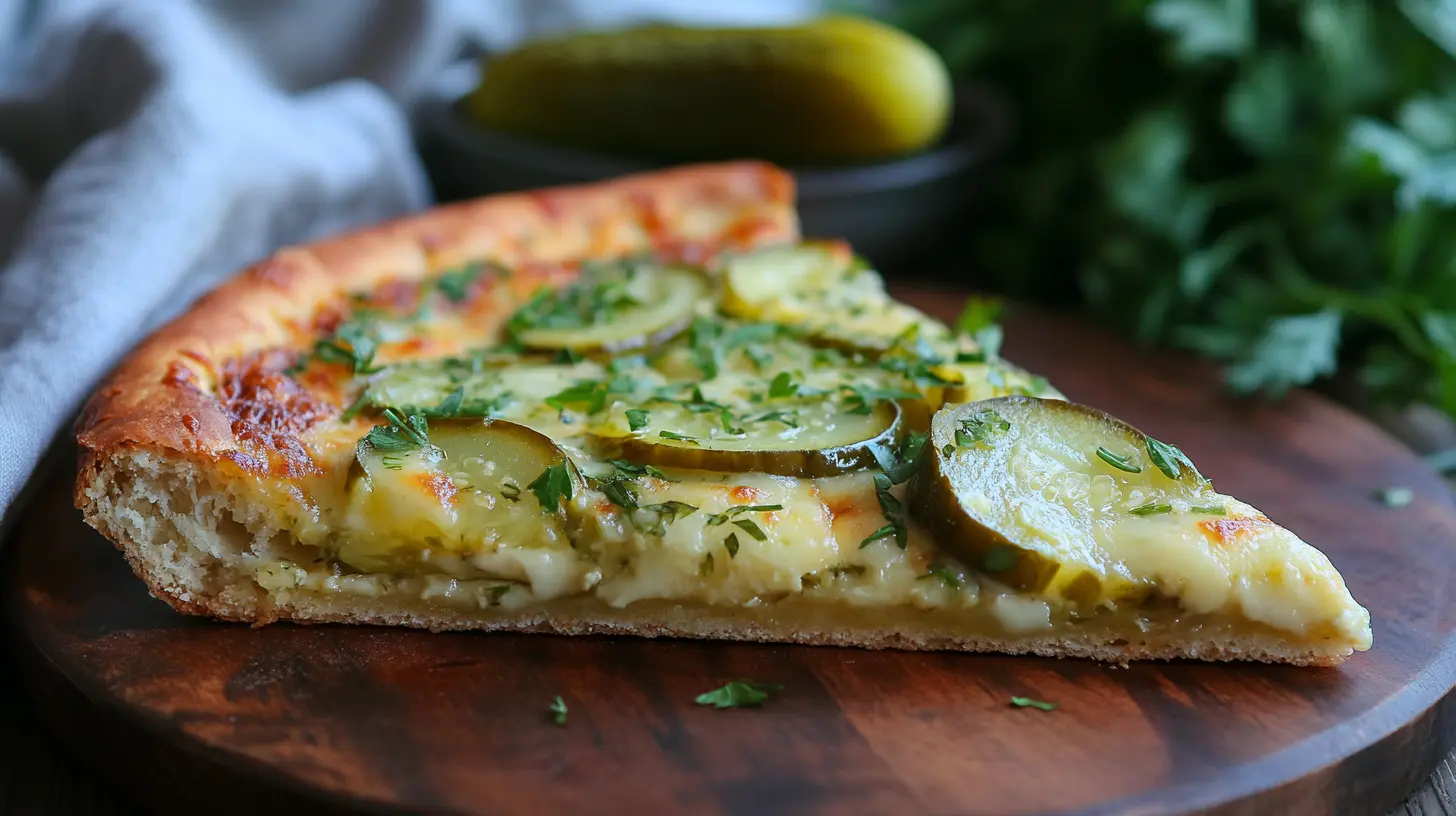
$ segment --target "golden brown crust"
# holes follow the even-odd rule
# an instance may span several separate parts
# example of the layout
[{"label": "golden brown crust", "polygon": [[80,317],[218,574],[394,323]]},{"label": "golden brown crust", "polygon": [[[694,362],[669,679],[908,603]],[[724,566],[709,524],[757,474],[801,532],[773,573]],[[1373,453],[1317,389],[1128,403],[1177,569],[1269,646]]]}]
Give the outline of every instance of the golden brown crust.
[{"label": "golden brown crust", "polygon": [[495,196],[447,206],[305,246],[285,248],[247,269],[198,302],[189,312],[146,339],[94,394],[82,412],[76,429],[81,451],[77,506],[86,502],[82,489],[98,473],[98,460],[126,447],[159,448],[215,460],[233,451],[253,455],[224,403],[215,398],[225,363],[268,348],[304,348],[319,331],[315,321],[321,310],[352,292],[369,291],[392,280],[416,281],[466,261],[494,260],[508,265],[627,254],[648,250],[691,255],[724,246],[745,246],[797,237],[791,176],[765,163],[743,162],[686,167],[595,184]]}]

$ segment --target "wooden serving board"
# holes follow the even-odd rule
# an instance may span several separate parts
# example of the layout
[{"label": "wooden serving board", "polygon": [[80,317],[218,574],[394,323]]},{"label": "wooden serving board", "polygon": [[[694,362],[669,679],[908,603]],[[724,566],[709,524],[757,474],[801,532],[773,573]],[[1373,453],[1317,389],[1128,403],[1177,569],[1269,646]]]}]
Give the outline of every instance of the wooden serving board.
[{"label": "wooden serving board", "polygon": [[[3,559],[3,595],[23,669],[40,708],[74,747],[145,803],[160,810],[197,813],[352,810],[503,814],[560,812],[857,813],[1383,813],[1422,779],[1452,739],[1453,707],[1439,704],[1456,679],[1456,509],[1438,479],[1395,441],[1343,409],[1303,392],[1275,405],[1225,399],[1210,368],[1178,358],[1151,356],[1075,322],[1027,315],[1008,325],[1008,357],[1047,375],[1075,400],[1095,404],[1186,450],[1221,489],[1249,500],[1328,552],[1374,620],[1375,646],[1338,669],[1172,663],[1116,668],[1080,661],[682,641],[429,633],[377,628],[224,625],[180,616],[149,596],[115,550],[81,523],[70,501],[70,473],[63,467],[20,522]],[[695,695],[737,677],[784,684],[785,690],[761,709],[717,711],[693,705]],[[900,294],[945,318],[959,308],[960,295],[920,291]],[[1411,506],[1387,510],[1371,492],[1395,484],[1415,491]],[[545,707],[558,694],[571,708],[565,728],[550,725]],[[1012,708],[1012,695],[1058,702],[1054,712]]]}]

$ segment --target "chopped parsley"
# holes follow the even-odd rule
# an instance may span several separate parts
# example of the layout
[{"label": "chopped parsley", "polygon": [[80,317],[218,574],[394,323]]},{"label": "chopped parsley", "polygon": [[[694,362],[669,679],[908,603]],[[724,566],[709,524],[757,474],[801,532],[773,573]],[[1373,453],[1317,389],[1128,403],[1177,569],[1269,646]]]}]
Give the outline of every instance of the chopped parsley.
[{"label": "chopped parsley", "polygon": [[863,540],[860,545],[861,549],[881,539],[893,537],[898,547],[903,550],[907,547],[908,531],[902,504],[891,492],[893,484],[889,476],[883,473],[875,473],[874,478],[876,492],[883,514],[888,523]]},{"label": "chopped parsley", "polygon": [[425,417],[415,414],[405,417],[393,408],[387,408],[382,412],[388,424],[372,428],[364,438],[364,442],[380,453],[404,453],[429,446],[428,425]]},{"label": "chopped parsley", "polygon": [[631,431],[638,431],[647,426],[649,418],[649,414],[646,410],[638,409],[628,409],[626,412],[626,417]]},{"label": "chopped parsley", "polygon": [[611,321],[622,311],[642,304],[628,291],[628,284],[637,271],[636,265],[626,262],[598,264],[583,269],[582,275],[575,284],[559,290],[546,287],[537,290],[529,300],[512,315],[506,326],[506,334],[513,338],[530,329],[573,329],[589,327]]},{"label": "chopped parsley", "polygon": [[847,413],[855,415],[868,415],[879,402],[907,399],[917,399],[921,396],[916,392],[899,389],[885,389],[862,385],[843,385],[841,389]]},{"label": "chopped parsley", "polygon": [[630,477],[644,475],[667,481],[674,481],[662,471],[654,466],[637,464],[624,460],[612,459],[607,462],[613,466],[614,470],[619,477]]},{"label": "chopped parsley", "polygon": [[735,558],[740,546],[736,533],[730,533],[724,540],[724,544],[729,554],[730,558]]},{"label": "chopped parsley", "polygon": [[792,411],[775,410],[744,417],[740,420],[746,423],[753,422],[778,422],[788,427],[795,428],[799,427],[797,413]]},{"label": "chopped parsley", "polygon": [[928,437],[925,433],[912,431],[907,434],[898,451],[892,456],[878,447],[871,450],[877,462],[893,484],[901,484],[914,475],[916,462]]},{"label": "chopped parsley", "polygon": [[355,373],[371,373],[377,370],[372,364],[379,345],[371,322],[362,318],[356,318],[342,324],[330,335],[317,341],[313,350],[313,357],[324,362],[345,365]]},{"label": "chopped parsley", "polygon": [[701,694],[695,698],[696,704],[721,709],[747,707],[757,707],[770,698],[771,693],[781,691],[784,687],[780,684],[763,683],[747,680],[734,680],[717,689]]},{"label": "chopped parsley", "polygon": [[770,399],[792,398],[800,394],[800,386],[794,380],[792,373],[787,371],[780,371],[771,382],[766,396]]},{"label": "chopped parsley", "polygon": [[545,399],[546,404],[559,410],[571,408],[590,414],[598,413],[605,408],[611,394],[630,392],[636,385],[629,380],[619,378],[611,381],[581,381]]},{"label": "chopped parsley", "polygon": [[468,263],[461,266],[443,272],[434,280],[435,288],[449,300],[456,303],[464,301],[468,296],[472,287],[482,278],[486,270],[486,264],[477,261]]},{"label": "chopped parsley", "polygon": [[558,726],[565,726],[568,714],[568,708],[562,697],[557,695],[548,707],[548,713],[553,723]]},{"label": "chopped parsley", "polygon": [[780,511],[784,509],[780,503],[771,505],[740,505],[731,507],[721,513],[710,515],[706,520],[706,526],[717,526],[721,525],[737,515],[750,512],[769,512]]},{"label": "chopped parsley", "polygon": [[638,497],[632,488],[630,480],[618,478],[600,483],[599,489],[612,503],[626,510],[630,511],[638,509],[639,505]]},{"label": "chopped parsley", "polygon": [[561,506],[562,501],[572,499],[573,487],[568,462],[562,461],[549,466],[533,481],[527,486],[536,496],[545,513],[556,513]]},{"label": "chopped parsley", "polygon": [[1048,712],[1056,710],[1059,704],[1040,701],[1029,698],[1014,696],[1010,698],[1010,702],[1013,707],[1024,708],[1032,708]]},{"label": "chopped parsley", "polygon": [[1170,504],[1164,503],[1149,503],[1128,510],[1132,515],[1139,516],[1149,516],[1165,514],[1172,512],[1172,508]]},{"label": "chopped parsley", "polygon": [[512,502],[518,502],[521,494],[521,487],[513,482],[505,481],[502,485],[500,493],[502,497]]},{"label": "chopped parsley", "polygon": [[1103,447],[1098,447],[1096,451],[1097,457],[1111,466],[1118,470],[1130,473],[1142,473],[1142,467],[1132,462],[1127,458],[1118,455]]},{"label": "chopped parsley", "polygon": [[954,434],[956,447],[965,448],[988,443],[997,435],[1009,431],[1012,425],[993,409],[979,410],[967,418],[961,420]]},{"label": "chopped parsley", "polygon": [[689,443],[695,445],[700,444],[698,439],[671,431],[661,430],[658,435],[662,438]]},{"label": "chopped parsley", "polygon": [[1175,447],[1164,443],[1151,437],[1145,437],[1149,456],[1154,465],[1165,475],[1170,479],[1177,480],[1181,477],[1185,468],[1198,478],[1202,477],[1191,461],[1182,451]]},{"label": "chopped parsley", "polygon": [[505,583],[490,587],[488,591],[489,595],[488,602],[490,606],[499,606],[502,602],[504,597],[511,591],[514,586],[513,584]]},{"label": "chopped parsley", "polygon": [[1191,506],[1189,509],[1190,512],[1198,514],[1222,516],[1227,515],[1228,512],[1226,507],[1222,505],[1203,505],[1199,506]]},{"label": "chopped parsley", "polygon": [[945,585],[954,590],[958,590],[962,588],[963,582],[961,578],[953,571],[949,567],[942,565],[933,565],[928,568],[927,574],[921,578],[939,578]]},{"label": "chopped parsley", "polygon": [[661,536],[665,534],[667,525],[695,512],[700,508],[675,500],[670,500],[662,503],[643,506],[633,516],[634,525],[638,526],[643,531],[653,535]]},{"label": "chopped parsley", "polygon": [[731,522],[736,526],[743,530],[756,540],[761,542],[766,540],[767,536],[764,532],[754,521],[746,519],[742,519]]}]

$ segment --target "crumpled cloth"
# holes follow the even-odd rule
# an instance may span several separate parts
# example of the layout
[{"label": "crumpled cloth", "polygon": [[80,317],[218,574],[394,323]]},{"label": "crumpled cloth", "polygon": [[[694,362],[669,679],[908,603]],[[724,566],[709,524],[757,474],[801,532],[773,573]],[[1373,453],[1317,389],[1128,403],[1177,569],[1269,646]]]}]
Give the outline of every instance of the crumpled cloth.
[{"label": "crumpled cloth", "polygon": [[454,60],[511,46],[526,38],[570,29],[660,21],[712,24],[767,22],[800,17],[815,5],[811,0],[736,0],[732,3],[666,0],[11,0],[0,3],[0,519],[14,520],[7,511],[43,455],[99,380],[140,337],[225,277],[276,248],[428,206],[430,190],[411,143],[409,114],[440,70]]}]

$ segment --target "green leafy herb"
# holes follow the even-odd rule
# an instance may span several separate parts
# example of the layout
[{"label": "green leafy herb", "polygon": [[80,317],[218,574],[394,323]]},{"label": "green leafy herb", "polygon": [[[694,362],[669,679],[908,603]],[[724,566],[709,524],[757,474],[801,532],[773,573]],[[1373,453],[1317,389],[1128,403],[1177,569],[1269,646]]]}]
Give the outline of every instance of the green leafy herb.
[{"label": "green leafy herb", "polygon": [[779,684],[763,683],[747,680],[734,680],[717,689],[699,695],[695,700],[696,704],[721,709],[745,707],[757,707],[767,700],[772,692],[781,691],[784,687]]},{"label": "green leafy herb", "polygon": [[447,299],[453,302],[463,302],[467,297],[471,289],[483,276],[486,270],[486,264],[479,262],[472,262],[441,273],[435,280],[435,286]]},{"label": "green leafy herb", "polygon": [[637,431],[647,426],[649,418],[649,414],[646,410],[638,409],[627,409],[626,416],[630,430]]},{"label": "green leafy herb", "polygon": [[970,447],[978,445],[989,444],[994,437],[1010,430],[1011,425],[993,409],[979,410],[960,422],[955,432],[955,444],[959,447]]},{"label": "green leafy herb", "polygon": [[877,496],[883,515],[888,523],[863,540],[860,545],[861,549],[881,539],[892,537],[900,549],[905,549],[908,541],[908,529],[902,504],[891,492],[893,484],[889,476],[883,473],[877,473],[873,476]]},{"label": "green leafy herb", "polygon": [[673,481],[662,471],[654,466],[634,463],[624,460],[607,460],[619,477],[629,477],[644,475],[666,481]]},{"label": "green leafy herb", "polygon": [[591,414],[599,413],[606,406],[609,396],[620,389],[614,386],[623,386],[620,390],[630,390],[630,384],[605,381],[584,381],[575,384],[547,398],[545,402],[552,407],[561,410],[572,408]]},{"label": "green leafy herb", "polygon": [[1146,437],[1146,446],[1151,460],[1156,467],[1169,478],[1175,480],[1180,478],[1185,468],[1197,478],[1202,478],[1189,458],[1179,449],[1161,442],[1151,437]]},{"label": "green leafy herb", "polygon": [[488,589],[488,604],[491,606],[499,606],[502,602],[504,598],[513,588],[513,584],[506,583],[493,586]]},{"label": "green leafy herb", "polygon": [[768,399],[790,398],[798,395],[800,391],[800,386],[794,382],[793,375],[787,371],[780,371],[771,382],[768,391]]},{"label": "green leafy herb", "polygon": [[1054,703],[1040,701],[1028,698],[1012,696],[1010,700],[1012,706],[1022,708],[1032,708],[1044,711],[1053,711],[1058,708],[1058,704]]},{"label": "green leafy herb", "polygon": [[736,516],[744,513],[757,512],[769,512],[780,511],[785,508],[780,504],[770,505],[739,505],[731,507],[721,513],[709,515],[704,523],[708,526],[719,526]]},{"label": "green leafy herb", "polygon": [[557,695],[548,707],[548,713],[553,724],[560,726],[565,726],[568,714],[568,708],[562,697]]},{"label": "green leafy herb", "polygon": [[633,522],[643,531],[653,535],[660,536],[665,534],[667,525],[698,510],[697,507],[675,500],[669,501],[657,504],[642,506],[637,513],[633,513]]},{"label": "green leafy herb", "polygon": [[698,573],[699,577],[705,577],[712,574],[716,568],[714,554],[710,552],[705,554],[699,565]]},{"label": "green leafy herb", "polygon": [[700,443],[698,439],[671,431],[661,430],[658,435],[662,438],[690,443],[695,445]]},{"label": "green leafy herb", "polygon": [[1456,290],[1447,274],[1456,259],[1456,96],[1456,20],[1449,4],[1422,0],[1312,0],[1278,3],[1243,0],[1141,0],[1119,3],[1060,4],[1053,20],[1036,3],[904,0],[876,6],[937,49],[958,77],[997,77],[998,91],[1017,103],[1018,142],[990,187],[983,215],[965,224],[963,264],[977,271],[977,285],[1062,304],[1080,301],[1097,316],[1145,342],[1179,345],[1228,363],[1231,387],[1273,393],[1340,373],[1379,403],[1429,402],[1456,416]]},{"label": "green leafy herb", "polygon": [[621,261],[584,267],[581,275],[574,284],[559,290],[542,287],[506,322],[507,336],[515,337],[530,329],[567,329],[582,328],[610,322],[625,309],[642,305],[629,291],[629,283],[637,268],[631,261]]},{"label": "green leafy herb", "polygon": [[1376,496],[1385,507],[1395,509],[1406,507],[1412,503],[1415,494],[1410,488],[1402,487],[1390,487],[1377,491]]},{"label": "green leafy herb", "polygon": [[546,513],[557,513],[562,501],[572,499],[573,487],[567,463],[563,461],[549,466],[534,480],[527,486],[535,495]]},{"label": "green leafy herb", "polygon": [[356,318],[342,324],[330,335],[317,341],[312,355],[321,361],[345,365],[357,374],[370,373],[376,370],[372,365],[377,349],[376,331],[372,322],[363,318]]},{"label": "green leafy herb", "polygon": [[736,533],[730,533],[724,540],[724,544],[729,554],[730,558],[735,558],[740,546]]},{"label": "green leafy herb", "polygon": [[1132,515],[1139,516],[1148,516],[1166,514],[1172,512],[1172,508],[1170,504],[1164,503],[1148,503],[1128,510]]},{"label": "green leafy herb", "polygon": [[748,533],[751,537],[758,541],[765,541],[767,537],[763,530],[752,520],[744,519],[740,519],[732,522],[732,523]]},{"label": "green leafy herb", "polygon": [[1197,514],[1223,516],[1227,515],[1228,509],[1222,505],[1201,505],[1199,506],[1191,506],[1188,511]]},{"label": "green leafy herb", "polygon": [[949,568],[943,565],[931,565],[928,569],[927,574],[922,578],[938,578],[947,586],[954,590],[962,589],[963,583],[962,578]]},{"label": "green leafy herb", "polygon": [[841,387],[847,414],[868,415],[879,402],[907,399],[917,399],[920,395],[915,392],[902,389],[891,389],[860,385],[846,385]]},{"label": "green leafy herb", "polygon": [[949,443],[941,447],[941,454],[945,457],[951,457],[958,448],[953,444],[949,444]]},{"label": "green leafy herb", "polygon": [[519,485],[509,481],[502,482],[501,495],[506,499],[513,502],[518,502],[521,494],[521,489]]},{"label": "green leafy herb", "polygon": [[907,434],[900,447],[892,456],[886,456],[879,448],[871,449],[881,469],[893,484],[900,484],[908,480],[915,472],[917,459],[928,437],[924,432],[912,431]]},{"label": "green leafy herb", "polygon": [[606,497],[615,505],[629,511],[638,509],[638,498],[632,488],[629,479],[613,479],[600,484],[599,488]]},{"label": "green leafy herb", "polygon": [[1141,473],[1142,467],[1130,461],[1126,458],[1118,455],[1110,451],[1104,447],[1098,447],[1096,451],[1096,455],[1105,462],[1111,466],[1119,470],[1130,473]]},{"label": "green leafy herb", "polygon": [[746,423],[755,422],[778,422],[788,427],[795,428],[799,427],[797,413],[792,411],[774,410],[743,417],[742,421]]},{"label": "green leafy herb", "polygon": [[403,453],[429,446],[428,425],[426,418],[419,415],[403,416],[393,408],[385,408],[382,414],[389,424],[372,428],[364,438],[364,442],[380,453]]}]

